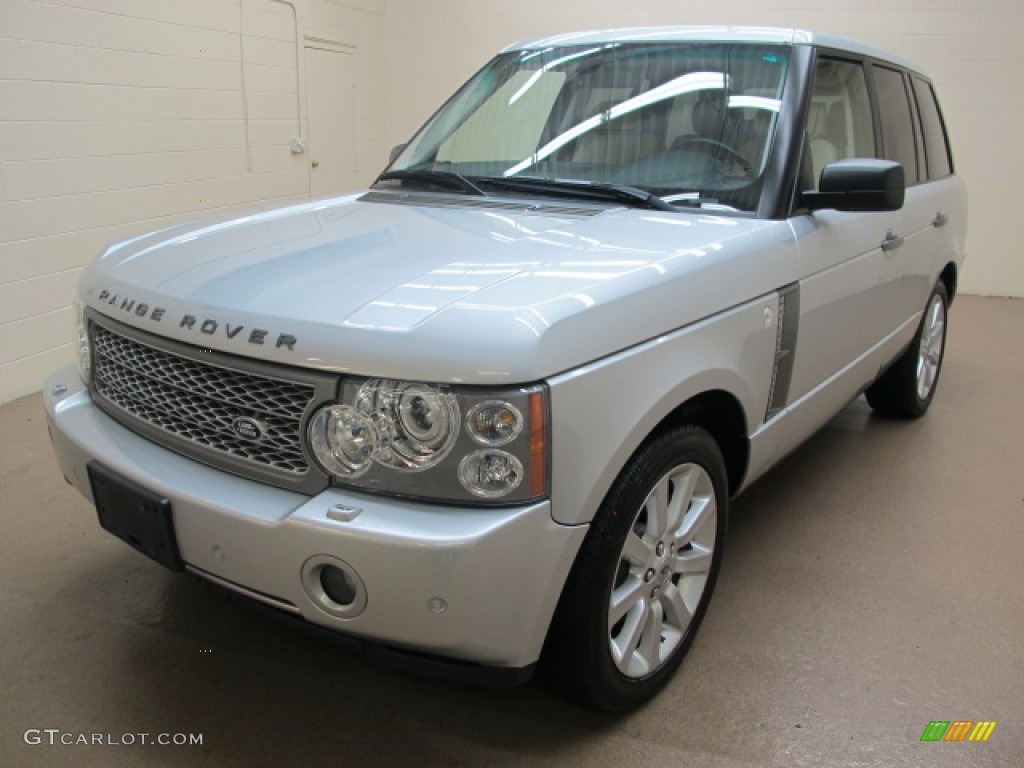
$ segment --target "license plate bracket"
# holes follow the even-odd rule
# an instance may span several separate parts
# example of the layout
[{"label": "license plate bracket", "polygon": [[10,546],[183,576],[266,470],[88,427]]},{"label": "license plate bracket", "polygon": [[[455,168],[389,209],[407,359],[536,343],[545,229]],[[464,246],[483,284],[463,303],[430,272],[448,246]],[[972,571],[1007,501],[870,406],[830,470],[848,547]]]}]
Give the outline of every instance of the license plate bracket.
[{"label": "license plate bracket", "polygon": [[183,571],[184,565],[178,549],[169,500],[112,471],[92,460],[87,468],[100,525],[110,533],[121,539],[140,552],[173,571]]}]

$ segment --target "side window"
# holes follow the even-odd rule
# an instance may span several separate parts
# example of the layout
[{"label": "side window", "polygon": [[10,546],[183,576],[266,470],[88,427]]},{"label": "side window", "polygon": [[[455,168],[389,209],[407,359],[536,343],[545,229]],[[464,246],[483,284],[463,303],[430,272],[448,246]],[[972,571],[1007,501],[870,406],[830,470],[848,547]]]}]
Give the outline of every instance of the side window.
[{"label": "side window", "polygon": [[943,121],[932,87],[924,80],[914,77],[912,82],[923,128],[926,151],[928,179],[944,178],[952,174],[952,163]]},{"label": "side window", "polygon": [[813,189],[817,188],[822,168],[836,160],[855,157],[868,158],[875,157],[876,151],[871,107],[864,68],[861,63],[824,57],[817,61],[807,123],[808,147],[813,178]]},{"label": "side window", "polygon": [[880,116],[885,159],[900,162],[904,167],[907,186],[916,183],[919,179],[914,127],[910,109],[910,102],[902,72],[884,67],[877,66],[873,67]]}]

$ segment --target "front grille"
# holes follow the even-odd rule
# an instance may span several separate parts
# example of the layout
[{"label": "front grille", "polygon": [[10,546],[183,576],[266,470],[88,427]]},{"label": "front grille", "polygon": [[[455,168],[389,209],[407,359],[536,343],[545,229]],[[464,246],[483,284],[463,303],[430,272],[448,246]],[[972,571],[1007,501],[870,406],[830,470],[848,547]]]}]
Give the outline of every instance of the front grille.
[{"label": "front grille", "polygon": [[[145,334],[94,316],[91,333],[93,349],[93,393],[108,412],[147,437],[180,452],[248,476],[286,486],[302,483],[313,472],[302,448],[301,432],[304,416],[328,395],[322,391],[323,377],[312,373],[310,382],[301,380],[305,372],[201,350]],[[258,424],[260,434],[257,439],[239,434],[239,419]],[[261,368],[260,373],[235,367]]]}]

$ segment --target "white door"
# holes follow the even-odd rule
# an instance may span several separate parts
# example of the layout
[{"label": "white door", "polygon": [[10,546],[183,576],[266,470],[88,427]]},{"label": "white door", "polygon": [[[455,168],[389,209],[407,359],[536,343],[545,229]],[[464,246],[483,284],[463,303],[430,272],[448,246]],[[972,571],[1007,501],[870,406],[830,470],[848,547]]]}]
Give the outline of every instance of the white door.
[{"label": "white door", "polygon": [[308,132],[307,157],[310,164],[310,190],[313,197],[332,196],[352,191],[358,187],[356,162],[353,58],[351,54],[317,47],[305,46],[306,100]]}]

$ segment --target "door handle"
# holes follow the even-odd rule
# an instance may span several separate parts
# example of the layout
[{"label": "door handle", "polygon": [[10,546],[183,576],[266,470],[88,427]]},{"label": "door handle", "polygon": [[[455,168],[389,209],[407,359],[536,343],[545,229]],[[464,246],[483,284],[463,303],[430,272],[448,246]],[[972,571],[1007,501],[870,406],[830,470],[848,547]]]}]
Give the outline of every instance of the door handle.
[{"label": "door handle", "polygon": [[899,248],[904,244],[904,239],[902,236],[896,235],[891,229],[886,235],[881,245],[882,250],[886,252],[890,252]]},{"label": "door handle", "polygon": [[941,211],[938,211],[932,222],[933,227],[939,228],[945,226],[949,221],[949,217]]},{"label": "door handle", "polygon": [[311,163],[312,168],[316,169],[319,165],[319,160],[313,160]]}]

